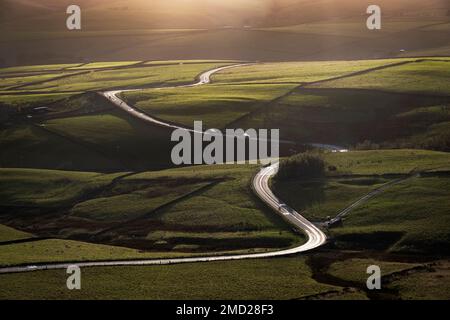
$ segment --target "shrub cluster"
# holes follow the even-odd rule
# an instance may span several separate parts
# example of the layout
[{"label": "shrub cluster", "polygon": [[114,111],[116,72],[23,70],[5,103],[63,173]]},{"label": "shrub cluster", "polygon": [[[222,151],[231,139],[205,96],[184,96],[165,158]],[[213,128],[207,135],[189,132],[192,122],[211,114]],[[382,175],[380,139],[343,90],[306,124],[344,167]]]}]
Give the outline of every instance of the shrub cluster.
[{"label": "shrub cluster", "polygon": [[316,178],[323,177],[325,173],[325,163],[321,156],[317,154],[307,153],[302,153],[281,161],[279,169],[275,179],[280,180],[290,180],[300,178]]}]

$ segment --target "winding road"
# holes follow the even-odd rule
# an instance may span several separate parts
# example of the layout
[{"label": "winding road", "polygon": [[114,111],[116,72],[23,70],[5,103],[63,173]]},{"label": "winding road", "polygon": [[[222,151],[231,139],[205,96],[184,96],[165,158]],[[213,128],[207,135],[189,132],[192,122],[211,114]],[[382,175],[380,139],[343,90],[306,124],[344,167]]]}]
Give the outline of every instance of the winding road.
[{"label": "winding road", "polygon": [[[138,110],[134,107],[129,105],[124,101],[119,98],[118,95],[124,92],[130,92],[141,91],[145,89],[125,89],[123,90],[116,90],[100,92],[100,94],[104,96],[118,107],[133,116],[139,119],[143,120],[152,124],[173,129],[181,129],[186,130],[190,132],[196,132],[195,130],[168,123],[154,118],[147,114],[143,112]],[[157,89],[166,89],[181,88],[194,87],[204,85],[211,83],[211,76],[216,73],[225,70],[233,68],[251,65],[252,64],[236,64],[238,65],[233,65],[221,67],[211,70],[205,72],[198,76],[198,81],[192,84],[154,88]],[[202,134],[205,132],[197,132]]]},{"label": "winding road", "polygon": [[[261,168],[254,178],[252,184],[255,194],[286,221],[306,235],[307,239],[306,243],[296,247],[283,250],[252,254],[222,255],[184,258],[158,259],[126,260],[56,263],[38,264],[0,268],[0,274],[25,272],[42,270],[61,269],[65,269],[72,265],[76,265],[81,268],[88,267],[125,266],[162,265],[189,263],[223,261],[267,258],[285,256],[305,252],[319,247],[326,243],[327,239],[326,235],[315,225],[284,203],[274,195],[269,186],[270,178],[275,175],[279,166],[279,162],[269,166]],[[193,132],[192,129],[184,128],[158,120],[140,111],[129,105],[117,96],[120,93],[134,90],[116,90],[103,92],[101,94],[111,101],[118,107],[132,115],[149,123],[175,129],[183,129]],[[183,85],[177,87],[189,87],[203,85],[210,83],[212,75],[220,71],[241,66],[248,65],[248,64],[227,66],[208,71],[199,76],[198,82],[190,85]],[[336,147],[336,151],[342,151]]]}]

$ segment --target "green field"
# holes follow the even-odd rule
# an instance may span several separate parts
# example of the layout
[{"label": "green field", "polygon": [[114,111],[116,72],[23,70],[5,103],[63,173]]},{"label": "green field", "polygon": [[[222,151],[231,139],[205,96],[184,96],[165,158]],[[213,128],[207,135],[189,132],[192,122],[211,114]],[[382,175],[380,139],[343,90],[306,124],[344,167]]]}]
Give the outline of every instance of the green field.
[{"label": "green field", "polygon": [[14,77],[8,76],[10,77],[0,77],[1,82],[0,86],[0,90],[12,90],[16,87],[29,87],[29,84],[32,84],[36,82],[43,82],[52,81],[53,79],[61,76],[76,75],[76,73],[64,72],[59,73],[40,74],[36,75],[25,75],[27,76],[19,75]]},{"label": "green field", "polygon": [[225,70],[219,74],[212,76],[214,80],[220,83],[226,82],[241,83],[291,83],[298,84],[323,80],[349,74],[356,72],[378,67],[409,60],[395,59],[389,59],[385,60],[372,60],[348,61],[303,62],[267,63],[247,66],[235,69]]},{"label": "green field", "polygon": [[337,287],[318,283],[311,278],[311,272],[305,263],[304,258],[283,258],[285,259],[244,261],[197,264],[176,265],[163,267],[130,267],[96,268],[83,270],[83,289],[78,292],[71,292],[65,288],[66,278],[65,270],[38,272],[26,274],[6,275],[0,275],[2,286],[0,298],[38,299],[42,298],[51,299],[197,299],[296,299],[330,290],[341,290]]},{"label": "green field", "polygon": [[382,261],[374,259],[349,259],[331,264],[327,270],[327,274],[362,287],[366,286],[367,275],[366,270],[368,266],[375,265],[380,267],[382,274],[382,288],[381,293],[386,292],[403,300],[447,300],[449,297],[448,292],[449,266],[449,262],[445,260],[431,263],[408,263],[402,262]]},{"label": "green field", "polygon": [[365,175],[402,174],[407,174],[413,172],[443,170],[448,170],[450,157],[449,153],[443,152],[438,152],[422,150],[371,150],[367,151],[355,151],[347,153],[328,153],[324,155],[327,162],[337,167],[338,171],[344,174]]},{"label": "green field", "polygon": [[329,216],[333,217],[341,210],[345,208],[356,200],[378,187],[390,181],[389,179],[367,177],[356,178],[328,179],[325,181],[286,181],[273,183],[273,186],[282,199],[297,209],[301,209],[304,215],[310,219],[319,221],[324,219]]},{"label": "green field", "polygon": [[[222,71],[214,75],[212,84],[196,87],[170,88],[174,85],[192,83],[200,73],[213,68],[240,62],[231,59],[197,60],[154,60],[103,62],[22,67],[0,70],[3,86],[0,91],[0,243],[0,266],[52,262],[153,258],[265,252],[293,247],[304,242],[305,237],[288,225],[253,194],[251,182],[259,167],[255,165],[229,165],[174,167],[171,163],[170,130],[150,125],[117,108],[95,91],[117,88],[144,88],[121,94],[128,103],[156,118],[190,127],[201,119],[205,128],[280,128],[282,139],[293,141],[292,149],[283,150],[283,157],[305,149],[308,143],[336,144],[348,147],[351,152],[341,153],[314,151],[324,158],[326,171],[324,178],[271,181],[273,192],[284,202],[312,221],[323,222],[369,193],[399,179],[403,179],[352,210],[339,225],[324,229],[329,237],[327,246],[308,256],[266,260],[146,267],[95,268],[83,270],[83,292],[75,293],[65,290],[65,272],[50,271],[0,276],[3,288],[0,297],[102,299],[109,298],[184,299],[302,299],[445,298],[446,285],[438,285],[438,278],[448,279],[448,266],[444,260],[432,270],[423,264],[449,254],[449,199],[450,181],[449,131],[448,58],[429,58],[417,62],[415,58],[347,61],[260,63]],[[389,282],[388,291],[375,296],[364,288],[365,268],[369,264],[381,264],[384,275],[402,274]],[[258,30],[262,33],[303,34],[310,26],[304,25],[287,30]],[[410,21],[389,26],[401,32],[412,27]],[[359,38],[354,24],[342,31]],[[199,37],[207,37],[210,32],[184,31]],[[330,26],[324,26],[321,36],[329,37]],[[416,267],[420,269],[404,276],[402,271]],[[68,72],[84,72],[54,80]],[[166,32],[161,32],[159,41],[165,41]],[[422,273],[425,280],[417,280]]]},{"label": "green field", "polygon": [[419,272],[405,278],[401,278],[394,281],[389,286],[400,293],[400,297],[405,300],[447,300],[450,298],[449,294],[450,290],[449,285],[450,274],[449,269],[449,261],[439,261],[437,264],[432,266],[428,272]]},{"label": "green field", "polygon": [[211,69],[224,64],[216,64],[196,64],[180,65],[158,66],[140,67],[111,70],[104,70],[92,71],[86,74],[76,75],[62,79],[47,82],[35,85],[31,84],[25,87],[28,90],[44,90],[49,92],[72,91],[84,91],[103,90],[111,88],[140,88],[144,86],[150,87],[153,85],[173,85],[191,83],[195,77],[203,71]]},{"label": "green field", "polygon": [[331,229],[331,235],[339,248],[367,248],[385,250],[392,252],[432,254],[448,252],[448,218],[449,178],[443,170],[448,170],[449,155],[445,153],[423,151],[393,150],[391,151],[377,151],[351,152],[344,154],[331,153],[324,155],[327,166],[337,168],[326,179],[310,181],[276,181],[273,186],[277,195],[309,218],[320,221],[329,216],[333,217],[363,196],[400,176],[406,177],[411,172],[430,172],[391,186],[382,193],[353,209],[343,222],[342,226]]},{"label": "green field", "polygon": [[367,268],[372,265],[380,266],[381,271],[381,276],[385,277],[393,273],[394,273],[414,268],[415,267],[420,266],[420,264],[407,263],[383,261],[368,259],[347,259],[349,260],[339,261],[334,263],[327,269],[327,273],[342,280],[354,282],[364,286],[367,280]]},{"label": "green field", "polygon": [[41,206],[45,207],[52,206],[59,206],[70,203],[86,194],[96,190],[100,190],[112,182],[113,179],[122,175],[121,173],[111,174],[105,174],[81,172],[52,171],[48,170],[19,169],[0,169],[1,173],[0,182],[2,189],[0,198],[3,205],[16,206]]},{"label": "green field", "polygon": [[25,1],[4,0],[4,15],[1,38],[4,49],[0,55],[0,65],[19,65],[79,62],[91,63],[95,61],[168,60],[190,59],[268,61],[347,60],[426,55],[431,56],[449,55],[448,36],[448,2],[409,0],[407,9],[402,10],[397,1],[383,1],[383,28],[374,32],[365,27],[367,4],[357,0],[345,0],[341,6],[335,6],[335,0],[312,1],[298,0],[237,0],[229,2],[208,1],[195,3],[182,0],[154,0],[151,4],[144,1],[133,1],[117,0],[112,3],[85,0],[83,6],[85,27],[82,32],[68,32],[63,24],[52,0],[40,0],[42,5],[37,6]]},{"label": "green field", "polygon": [[6,245],[2,245],[0,249],[0,266],[57,262],[71,262],[94,261],[117,260],[150,259],[165,257],[174,257],[187,256],[190,254],[171,252],[143,252],[139,250],[126,248],[96,244],[67,240],[51,239],[53,240],[43,240],[32,242]]},{"label": "green field", "polygon": [[344,223],[344,229],[336,229],[337,241],[341,239],[345,242],[358,237],[364,238],[363,234],[371,234],[375,237],[377,233],[381,236],[384,231],[386,240],[391,233],[393,242],[387,249],[392,252],[427,254],[448,254],[449,236],[450,209],[448,203],[450,178],[439,177],[430,177],[416,178],[392,187],[383,194],[376,197],[354,210]]},{"label": "green field", "polygon": [[26,239],[31,237],[31,235],[25,232],[22,232],[6,226],[4,225],[0,225],[0,243],[3,242],[13,241],[17,240]]},{"label": "green field", "polygon": [[[320,142],[351,146],[368,149],[387,148],[421,148],[448,151],[449,139],[448,123],[450,98],[445,92],[448,64],[443,60],[430,58],[422,60],[400,59],[345,62],[318,62],[261,64],[226,70],[214,76],[217,82],[258,83],[268,85],[275,83],[290,83],[303,84],[285,96],[264,107],[253,111],[237,119],[232,125],[253,128],[281,128],[281,138],[307,143]],[[351,73],[367,70],[361,74]],[[381,69],[369,70],[380,66]]]},{"label": "green field", "polygon": [[385,91],[411,93],[443,95],[447,96],[450,95],[450,86],[448,80],[450,76],[450,66],[448,61],[422,61],[381,70],[360,76],[332,81],[315,86],[323,88],[336,88],[359,89],[381,90]]},{"label": "green field", "polygon": [[[226,166],[185,168],[136,174],[126,173],[107,174],[23,169],[1,169],[2,176],[0,184],[9,187],[1,189],[2,206],[0,220],[14,219],[14,227],[42,236],[50,236],[74,239],[80,239],[159,252],[195,252],[202,254],[209,252],[235,250],[266,250],[293,246],[303,241],[301,236],[294,234],[286,224],[257,200],[250,189],[250,181],[256,168],[249,166]],[[47,259],[45,253],[41,259]]]},{"label": "green field", "polygon": [[[170,165],[169,161],[170,151],[169,146],[166,144],[170,137],[168,131],[150,127],[141,122],[122,114],[121,112],[115,110],[96,115],[89,115],[63,118],[51,120],[43,123],[45,129],[60,136],[65,137],[82,145],[88,146],[94,150],[112,158],[121,161],[123,168],[138,170],[146,168],[163,168]],[[99,166],[96,170],[103,170]],[[112,136],[111,132],[116,132]]]},{"label": "green field", "polygon": [[154,66],[159,65],[176,65],[195,64],[203,64],[201,63],[208,64],[214,63],[221,64],[235,64],[242,63],[242,61],[238,60],[155,60],[151,61],[148,61],[144,62],[144,65],[150,65]]},{"label": "green field", "polygon": [[[153,89],[122,94],[130,103],[158,118],[191,127],[194,120],[203,120],[207,127],[223,128],[228,125],[249,128],[281,128],[282,138],[302,142],[322,142],[355,146],[359,148],[407,148],[416,147],[448,151],[448,144],[449,98],[428,88],[438,89],[447,82],[439,80],[446,77],[447,62],[427,58],[421,62],[411,59],[365,60],[357,61],[266,63],[225,70],[212,77],[217,84],[195,88]],[[76,123],[86,120],[85,128],[89,130],[90,139],[102,141],[102,133],[96,117],[79,119],[72,116],[94,113],[112,108],[103,98],[92,97],[93,93],[77,94],[82,91],[119,87],[151,87],[155,85],[171,85],[191,82],[200,72],[228,63],[224,61],[189,60],[182,64],[178,61],[168,61],[148,62],[149,67],[117,64],[118,69],[114,70],[114,62],[110,70],[94,69],[88,74],[76,75],[57,80],[22,87],[28,91],[39,90],[35,97],[28,92],[5,91],[0,97],[0,103],[13,109],[5,113],[6,119],[11,118],[14,110],[28,112],[39,121],[51,118],[50,127],[74,140],[84,142],[82,129],[79,137],[60,130],[80,126]],[[376,87],[364,86],[371,82],[382,83],[392,91],[381,93]],[[48,109],[44,115],[35,115],[32,108],[44,106]],[[292,91],[297,85],[319,81],[325,81],[313,86],[300,87]],[[409,77],[415,84],[411,86],[400,77]],[[355,83],[357,86],[341,85],[341,83]],[[360,76],[351,74],[360,71],[365,71]],[[134,127],[139,126],[133,121],[127,121]],[[382,70],[369,70],[381,66]],[[339,80],[331,80],[336,77],[344,77]],[[97,142],[88,141],[95,147]],[[394,64],[411,62],[400,66]],[[399,86],[392,82],[395,78]],[[410,91],[415,86],[419,89]],[[117,117],[113,122],[118,123]]]},{"label": "green field", "polygon": [[82,217],[98,221],[124,221],[142,216],[155,210],[166,203],[173,201],[182,196],[205,187],[208,185],[208,182],[197,182],[185,183],[179,186],[151,186],[144,189],[140,189],[128,193],[102,197],[89,200],[79,203],[71,209],[72,216]]},{"label": "green field", "polygon": [[4,94],[0,95],[0,104],[1,108],[11,108],[11,111],[22,110],[27,110],[33,108],[47,105],[71,96],[72,94],[64,94],[59,93],[53,94],[7,94],[5,91]]},{"label": "green field", "polygon": [[424,29],[428,31],[435,30],[447,30],[448,26],[444,24],[432,26],[438,21],[431,19],[430,20],[424,19],[420,20],[408,18],[399,19],[392,19],[386,18],[383,22],[383,28],[378,32],[372,32],[363,24],[359,21],[354,19],[342,19],[333,22],[323,21],[286,26],[260,29],[261,30],[281,33],[290,32],[288,33],[309,34],[339,36],[343,36],[355,38],[359,40],[363,40],[367,38],[381,38],[398,33],[407,31],[413,29]]},{"label": "green field", "polygon": [[0,145],[3,152],[0,154],[0,165],[3,167],[62,169],[92,170],[99,169],[106,171],[112,171],[122,167],[118,161],[103,154],[96,148],[81,144],[76,141],[70,141],[66,138],[49,132],[40,126],[30,125],[20,125],[15,128],[8,128],[0,132]]}]

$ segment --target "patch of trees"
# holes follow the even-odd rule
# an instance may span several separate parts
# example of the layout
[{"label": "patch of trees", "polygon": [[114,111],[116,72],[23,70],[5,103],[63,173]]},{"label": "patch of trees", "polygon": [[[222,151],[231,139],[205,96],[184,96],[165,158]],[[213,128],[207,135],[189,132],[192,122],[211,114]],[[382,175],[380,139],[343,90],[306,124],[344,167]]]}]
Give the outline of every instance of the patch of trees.
[{"label": "patch of trees", "polygon": [[301,178],[303,179],[320,178],[324,176],[326,167],[323,159],[319,154],[307,153],[302,153],[281,161],[278,172],[275,179],[280,181],[287,180],[293,180]]},{"label": "patch of trees", "polygon": [[9,120],[13,113],[13,110],[8,106],[1,103],[0,104],[0,125],[5,123]]},{"label": "patch of trees", "polygon": [[450,151],[450,132],[442,132],[440,133],[435,135],[431,137],[429,137],[420,143],[419,146],[424,149],[428,149],[432,150],[448,152]]}]

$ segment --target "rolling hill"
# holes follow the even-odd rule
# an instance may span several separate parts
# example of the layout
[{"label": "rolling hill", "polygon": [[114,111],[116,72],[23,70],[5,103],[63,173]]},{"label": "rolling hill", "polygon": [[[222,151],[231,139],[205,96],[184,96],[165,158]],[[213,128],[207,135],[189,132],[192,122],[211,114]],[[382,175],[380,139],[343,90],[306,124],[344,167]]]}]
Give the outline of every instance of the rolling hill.
[{"label": "rolling hill", "polygon": [[0,65],[14,65],[107,60],[224,59],[258,60],[269,61],[292,60],[354,59],[426,55],[450,55],[450,49],[448,41],[450,4],[444,0],[421,1],[415,0],[379,1],[383,14],[383,29],[372,33],[365,26],[368,1],[344,0],[307,1],[303,0],[241,0],[229,2],[214,0],[156,0],[151,2],[140,0],[125,1],[121,0],[109,1],[82,0],[77,2],[82,9],[82,31],[71,32],[67,30],[64,23],[68,1],[43,0],[37,1],[18,1],[4,0],[2,4],[0,27],[3,31],[0,40],[5,48],[0,55]]}]

